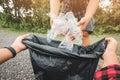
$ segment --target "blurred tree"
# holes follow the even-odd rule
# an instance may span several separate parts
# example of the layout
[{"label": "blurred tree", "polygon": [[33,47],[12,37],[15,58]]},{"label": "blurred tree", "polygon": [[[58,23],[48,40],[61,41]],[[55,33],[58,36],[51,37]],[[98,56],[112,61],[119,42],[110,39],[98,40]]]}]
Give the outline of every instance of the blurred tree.
[{"label": "blurred tree", "polygon": [[109,0],[113,3],[111,4],[120,4],[120,0]]},{"label": "blurred tree", "polygon": [[23,10],[27,11],[31,9],[31,6],[30,5],[32,4],[32,0],[12,0],[13,4],[14,13],[15,17],[20,16],[24,13],[21,13],[21,10]]},{"label": "blurred tree", "polygon": [[32,6],[34,14],[33,17],[35,24],[40,25],[41,25],[41,27],[49,26],[49,22],[48,19],[49,21],[49,16],[47,15],[49,12],[49,0],[33,0],[33,5]]},{"label": "blurred tree", "polygon": [[47,14],[49,11],[49,0],[0,0],[0,6],[2,6],[4,10],[3,15],[1,14],[2,15],[0,19],[3,19],[0,21],[5,21],[3,25],[5,25],[2,27],[11,27],[16,29],[19,30],[19,29],[22,30],[27,29],[25,30],[31,31],[44,32],[48,29],[49,25],[49,16],[48,18]]},{"label": "blurred tree", "polygon": [[[12,23],[10,24],[15,23],[20,23],[21,22],[22,16],[24,13],[21,12],[25,12],[26,10],[26,12],[31,9],[30,4],[31,6],[32,2],[31,0],[0,0],[0,7],[1,5],[4,10],[3,14],[4,20],[8,25],[9,28],[9,23]],[[22,11],[23,10],[25,11]],[[4,15],[5,14],[7,15]]]},{"label": "blurred tree", "polygon": [[[48,14],[50,9],[49,8],[49,0],[0,0],[0,6],[2,6],[4,10],[4,12],[2,13],[0,13],[0,20],[3,27],[9,27],[14,28],[18,30],[25,30],[39,32],[46,32],[49,27],[50,29],[49,18],[47,15]],[[105,32],[120,32],[120,4],[120,0],[110,0],[111,2],[112,3],[108,6],[101,8],[103,7],[99,7],[97,12],[96,13],[95,18],[96,22],[95,26],[96,26],[94,31],[102,33]],[[103,2],[106,0],[100,0],[100,3],[103,4]]]},{"label": "blurred tree", "polygon": [[[111,4],[103,8],[99,7],[95,17],[96,21],[96,25],[95,23],[96,27],[97,30],[94,31],[102,33],[105,32],[120,32],[120,21],[119,23],[120,19],[120,0],[110,0],[111,2]],[[102,1],[104,0],[100,0]]]}]

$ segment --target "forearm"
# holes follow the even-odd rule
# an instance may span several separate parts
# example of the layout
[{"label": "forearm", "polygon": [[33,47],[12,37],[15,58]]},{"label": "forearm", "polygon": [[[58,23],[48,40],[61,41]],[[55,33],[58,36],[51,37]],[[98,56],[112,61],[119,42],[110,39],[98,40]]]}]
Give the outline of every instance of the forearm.
[{"label": "forearm", "polygon": [[[112,53],[108,52],[110,53],[105,53],[103,54],[107,54],[104,59],[104,62],[102,67],[104,67],[114,64],[119,64],[119,61],[115,52],[113,53]],[[104,55],[103,56],[104,58]]]},{"label": "forearm", "polygon": [[56,18],[58,16],[60,7],[60,0],[50,0],[50,17],[52,18]]},{"label": "forearm", "polygon": [[97,9],[99,4],[99,0],[89,0],[89,1],[86,11],[85,16],[91,18],[92,18],[95,13]]},{"label": "forearm", "polygon": [[6,61],[12,58],[13,56],[11,52],[11,50],[10,52],[7,48],[3,48],[1,49],[0,50],[0,64],[1,64]]},{"label": "forearm", "polygon": [[18,52],[19,53],[21,50],[17,45],[13,43],[11,46],[0,49],[0,64],[1,64],[6,61],[16,56]]},{"label": "forearm", "polygon": [[16,54],[17,54],[21,51],[25,50],[26,48],[26,47],[22,42],[23,39],[29,36],[29,34],[25,34],[25,35],[20,36],[16,38],[16,39],[11,46],[4,48],[0,49],[0,64],[1,64],[6,61],[16,56]]}]

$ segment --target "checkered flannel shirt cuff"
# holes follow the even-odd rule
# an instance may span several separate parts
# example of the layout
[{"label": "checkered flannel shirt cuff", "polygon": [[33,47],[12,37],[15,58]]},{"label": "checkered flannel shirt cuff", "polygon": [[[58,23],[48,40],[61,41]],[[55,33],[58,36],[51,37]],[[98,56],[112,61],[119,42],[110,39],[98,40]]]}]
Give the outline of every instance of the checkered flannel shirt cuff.
[{"label": "checkered flannel shirt cuff", "polygon": [[110,65],[99,70],[95,73],[94,78],[96,80],[120,80],[120,65],[116,64],[112,64],[114,65]]}]

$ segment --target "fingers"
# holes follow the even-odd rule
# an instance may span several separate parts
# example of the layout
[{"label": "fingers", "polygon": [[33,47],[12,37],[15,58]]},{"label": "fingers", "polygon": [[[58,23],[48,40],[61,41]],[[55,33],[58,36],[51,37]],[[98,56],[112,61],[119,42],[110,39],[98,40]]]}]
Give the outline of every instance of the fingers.
[{"label": "fingers", "polygon": [[91,21],[91,17],[85,16],[83,18],[82,17],[80,21],[79,21],[77,25],[80,26],[81,30],[83,30],[84,31],[86,27],[89,23]]},{"label": "fingers", "polygon": [[70,35],[70,39],[73,41],[75,39],[74,35]]},{"label": "fingers", "polygon": [[110,41],[114,39],[115,38],[110,37],[108,38],[107,38],[104,40]]},{"label": "fingers", "polygon": [[23,39],[29,36],[31,34],[24,34],[24,35],[17,37],[16,40],[19,38]]},{"label": "fingers", "polygon": [[104,39],[108,42],[108,44],[117,46],[118,44],[116,40],[113,38],[112,37]]},{"label": "fingers", "polygon": [[82,29],[80,30],[85,30],[86,20],[86,18],[85,17],[81,18],[81,20],[76,24]]},{"label": "fingers", "polygon": [[64,36],[67,34],[65,33],[60,34],[63,36]]},{"label": "fingers", "polygon": [[86,20],[85,19],[84,17],[82,18],[81,19],[78,23],[77,25],[79,26],[84,24]]},{"label": "fingers", "polygon": [[117,51],[118,45],[117,41],[113,38],[106,38],[107,43],[108,41],[107,47],[103,55],[102,56],[102,57],[104,61],[103,67],[113,64],[119,64],[119,61],[117,57]]},{"label": "fingers", "polygon": [[113,38],[106,38],[107,43],[108,41],[107,47],[104,54],[103,55],[103,56],[114,55],[112,54],[117,53],[118,44],[116,40]]},{"label": "fingers", "polygon": [[16,39],[11,46],[15,49],[16,53],[18,53],[23,50],[27,48],[26,47],[22,42],[22,40],[30,35],[31,34],[26,34],[21,36],[20,36],[16,38]]},{"label": "fingers", "polygon": [[58,15],[57,15],[53,13],[54,14],[50,14],[50,25],[52,26],[53,25],[55,20],[57,19]]},{"label": "fingers", "polygon": [[31,34],[26,34],[21,36],[23,37],[21,38],[25,38],[29,36]]},{"label": "fingers", "polygon": [[50,19],[50,26],[54,25],[53,24],[53,20]]}]

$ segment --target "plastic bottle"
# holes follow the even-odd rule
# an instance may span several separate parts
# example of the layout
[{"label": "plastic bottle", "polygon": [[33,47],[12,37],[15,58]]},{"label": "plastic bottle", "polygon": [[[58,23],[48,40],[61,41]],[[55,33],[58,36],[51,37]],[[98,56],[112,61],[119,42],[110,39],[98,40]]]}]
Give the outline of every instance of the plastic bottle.
[{"label": "plastic bottle", "polygon": [[52,28],[48,31],[47,36],[47,41],[49,42],[53,41],[51,40],[53,39],[58,35],[63,33],[66,32],[66,28],[65,30],[66,27],[65,26],[67,21],[66,20],[64,15],[66,14],[60,13],[60,14],[57,19],[56,19],[51,27]]},{"label": "plastic bottle", "polygon": [[74,36],[74,37],[77,42],[77,44],[81,45],[82,43],[82,32],[80,28],[80,27],[77,26],[77,20],[74,16],[72,12],[67,12],[69,13],[66,13],[65,17],[67,20],[67,24],[66,22],[67,26],[66,24],[67,30],[66,35],[64,39],[62,41],[59,46],[59,48],[63,48],[67,49],[71,51],[73,50],[73,42],[70,37],[70,35]]},{"label": "plastic bottle", "polygon": [[54,23],[51,28],[49,32],[48,30],[47,39],[48,40],[46,41],[51,42],[52,38],[53,39],[58,35],[63,33],[67,33],[66,34],[64,38],[61,42],[58,47],[61,48],[67,49],[71,51],[73,50],[73,42],[70,37],[71,35],[74,36],[75,40],[77,40],[77,44],[79,44],[79,46],[82,42],[82,32],[80,28],[80,27],[77,26],[77,20],[74,16],[72,12],[69,12],[65,14],[61,13],[60,14],[56,20],[55,19]]}]

